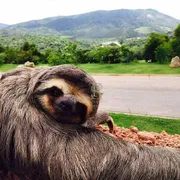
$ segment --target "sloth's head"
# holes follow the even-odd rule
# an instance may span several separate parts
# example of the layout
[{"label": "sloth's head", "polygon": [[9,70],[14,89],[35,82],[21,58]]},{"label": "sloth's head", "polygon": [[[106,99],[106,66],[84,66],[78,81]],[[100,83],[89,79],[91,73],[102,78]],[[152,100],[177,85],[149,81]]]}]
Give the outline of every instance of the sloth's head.
[{"label": "sloth's head", "polygon": [[[20,68],[1,75],[0,79],[0,99],[1,116],[9,115],[18,117],[19,115],[21,120],[23,115],[24,117],[28,116],[33,119],[35,114],[39,114],[43,115],[60,123],[75,123],[82,124],[89,118],[95,114],[97,110],[99,102],[99,93],[95,82],[92,78],[79,68],[73,66],[67,65],[52,67],[32,69],[26,68]],[[8,117],[2,117],[6,119]]]},{"label": "sloth's head", "polygon": [[78,82],[75,83],[69,82],[62,78],[54,77],[53,77],[42,82],[36,89],[34,93],[34,94],[37,99],[37,101],[43,110],[47,112],[50,115],[57,121],[63,123],[84,123],[90,116],[92,112],[93,108],[92,98],[90,94],[83,89],[82,90],[79,86],[78,88]]}]

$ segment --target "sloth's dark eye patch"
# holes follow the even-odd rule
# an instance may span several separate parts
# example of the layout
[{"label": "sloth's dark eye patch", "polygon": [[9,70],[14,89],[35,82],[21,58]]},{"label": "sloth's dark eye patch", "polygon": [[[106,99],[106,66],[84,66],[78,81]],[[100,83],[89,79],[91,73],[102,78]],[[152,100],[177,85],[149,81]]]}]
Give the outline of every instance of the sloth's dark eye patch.
[{"label": "sloth's dark eye patch", "polygon": [[58,88],[54,86],[50,88],[48,88],[39,93],[41,94],[44,95],[42,94],[47,94],[53,97],[58,97],[63,95],[64,93]]},{"label": "sloth's dark eye patch", "polygon": [[64,95],[63,94],[63,92],[59,89],[56,87],[54,86],[52,87],[48,89],[47,88],[47,92],[50,96],[57,97]]}]

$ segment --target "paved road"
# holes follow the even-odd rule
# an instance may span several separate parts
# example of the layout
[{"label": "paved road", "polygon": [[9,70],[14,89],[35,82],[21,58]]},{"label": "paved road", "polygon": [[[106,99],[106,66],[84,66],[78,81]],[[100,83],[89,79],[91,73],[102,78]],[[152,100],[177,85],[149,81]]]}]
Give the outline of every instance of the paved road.
[{"label": "paved road", "polygon": [[136,114],[170,117],[180,118],[180,77],[164,76],[94,76],[95,82],[102,84],[102,89],[103,95],[100,104],[100,109],[111,111]]}]

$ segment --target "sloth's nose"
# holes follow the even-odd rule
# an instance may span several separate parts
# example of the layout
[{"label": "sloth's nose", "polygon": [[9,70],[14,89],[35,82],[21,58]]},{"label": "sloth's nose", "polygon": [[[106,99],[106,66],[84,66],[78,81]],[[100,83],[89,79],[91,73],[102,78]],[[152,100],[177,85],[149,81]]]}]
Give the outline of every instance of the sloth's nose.
[{"label": "sloth's nose", "polygon": [[75,108],[75,103],[71,100],[63,100],[59,103],[59,107],[64,111],[73,111]]}]

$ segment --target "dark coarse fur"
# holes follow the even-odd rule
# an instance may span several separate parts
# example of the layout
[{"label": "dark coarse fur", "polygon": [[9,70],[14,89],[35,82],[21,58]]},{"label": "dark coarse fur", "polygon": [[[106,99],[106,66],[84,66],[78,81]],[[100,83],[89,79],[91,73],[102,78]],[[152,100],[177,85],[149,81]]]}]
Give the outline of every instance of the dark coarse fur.
[{"label": "dark coarse fur", "polygon": [[[76,124],[61,124],[54,121],[43,111],[39,107],[34,92],[37,86],[43,81],[56,75],[72,83],[79,82],[78,86],[85,89],[86,93],[90,93],[89,87],[94,81],[82,71],[72,66],[58,66],[60,67],[33,69],[19,69],[2,75],[0,82],[0,171],[11,172],[23,179],[42,180],[107,180],[180,180],[180,151],[177,149],[151,147],[136,145],[126,142],[118,140],[99,131],[81,126]],[[94,100],[94,114],[97,109],[99,99]]]}]

